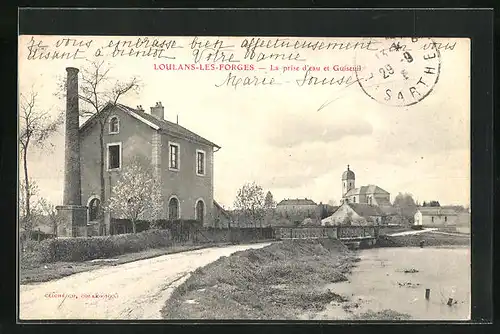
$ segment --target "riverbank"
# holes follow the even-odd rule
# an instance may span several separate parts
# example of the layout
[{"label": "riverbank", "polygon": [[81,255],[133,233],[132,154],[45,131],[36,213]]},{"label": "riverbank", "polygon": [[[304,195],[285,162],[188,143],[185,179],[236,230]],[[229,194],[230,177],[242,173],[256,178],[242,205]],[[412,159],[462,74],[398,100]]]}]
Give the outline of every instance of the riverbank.
[{"label": "riverbank", "polygon": [[350,296],[351,301],[342,305],[327,305],[326,309],[310,318],[312,320],[342,320],[346,319],[369,320],[391,319],[395,316],[389,312],[383,311],[389,309],[396,310],[406,315],[403,319],[419,320],[470,320],[470,249],[466,246],[437,246],[435,247],[398,247],[376,248],[361,250],[356,253],[361,259],[352,270],[348,282],[341,282],[324,286],[324,290],[332,289],[337,293],[344,296]]},{"label": "riverbank", "polygon": [[456,233],[456,234],[437,231],[427,231],[425,232],[412,234],[392,236],[386,235],[380,235],[377,241],[377,247],[417,247],[424,246],[422,247],[449,246],[466,246],[470,245],[470,235]]},{"label": "riverbank", "polygon": [[345,281],[353,266],[359,259],[338,240],[322,239],[320,240],[286,240],[261,249],[244,251],[220,259],[192,273],[190,277],[174,291],[161,313],[164,319],[258,319],[273,320],[302,319],[325,309],[325,305],[349,303],[349,299],[330,290],[316,289],[327,284]]}]

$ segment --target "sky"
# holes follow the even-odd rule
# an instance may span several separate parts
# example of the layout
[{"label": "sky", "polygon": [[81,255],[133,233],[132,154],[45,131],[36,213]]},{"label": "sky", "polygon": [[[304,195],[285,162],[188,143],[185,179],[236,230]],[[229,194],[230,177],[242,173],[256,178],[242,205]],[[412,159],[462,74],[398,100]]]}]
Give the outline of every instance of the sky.
[{"label": "sky", "polygon": [[[357,84],[297,85],[306,74],[302,66],[312,66],[322,70],[308,73],[319,78],[357,78],[354,71],[332,71],[333,65],[360,66],[359,75],[379,70],[374,56],[377,52],[357,48],[316,50],[306,49],[257,47],[255,59],[245,59],[245,37],[199,37],[192,45],[193,37],[148,37],[148,41],[174,41],[183,48],[168,49],[168,44],[163,42],[163,54],[138,56],[128,53],[131,45],[118,44],[118,49],[126,52],[111,54],[118,42],[137,41],[138,37],[88,36],[69,37],[83,43],[79,46],[66,45],[65,36],[19,36],[19,93],[27,95],[32,89],[38,93],[37,107],[54,115],[65,109],[65,101],[56,95],[60,78],[64,77],[68,66],[83,68],[96,59],[104,61],[113,79],[124,80],[137,75],[141,84],[140,91],[123,97],[119,102],[132,107],[142,105],[146,111],[159,100],[165,107],[165,118],[181,125],[219,145],[221,149],[214,154],[214,198],[227,208],[232,206],[238,189],[246,182],[255,182],[272,193],[276,202],[286,198],[309,198],[318,203],[341,200],[341,176],[348,164],[356,175],[356,186],[375,184],[391,193],[391,201],[399,192],[412,194],[417,201],[437,200],[442,204],[470,205],[470,52],[468,39],[432,39],[443,45],[456,45],[451,49],[440,51],[439,79],[425,98],[410,106],[394,106],[383,99],[384,88],[398,89],[405,84],[395,81],[362,88]],[[28,158],[29,174],[39,185],[40,195],[57,205],[62,202],[64,155],[64,130],[63,126],[50,140],[54,147],[30,150]],[[255,65],[254,71],[222,70],[158,70],[167,64],[195,64],[193,51],[205,57],[211,50],[204,50],[206,40],[225,54],[227,60],[231,52],[241,65]],[[257,80],[276,81],[271,85],[226,85],[229,75]],[[433,51],[416,48],[410,51],[416,60],[408,70],[411,80],[417,79],[421,64],[416,59]],[[354,43],[367,43],[367,39],[290,38],[290,41]],[[39,59],[53,56],[55,51],[76,54],[78,59]],[[204,59],[198,64],[229,64],[220,60]],[[274,54],[296,60],[266,59]],[[383,48],[389,42],[381,40],[376,48]],[[283,71],[283,66],[297,66],[295,70]],[[259,52],[263,52],[264,60],[257,61]],[[391,60],[394,67],[405,65]],[[103,56],[95,57],[97,50],[102,51]],[[280,70],[271,72],[271,65]],[[267,36],[266,40],[277,40]]]}]

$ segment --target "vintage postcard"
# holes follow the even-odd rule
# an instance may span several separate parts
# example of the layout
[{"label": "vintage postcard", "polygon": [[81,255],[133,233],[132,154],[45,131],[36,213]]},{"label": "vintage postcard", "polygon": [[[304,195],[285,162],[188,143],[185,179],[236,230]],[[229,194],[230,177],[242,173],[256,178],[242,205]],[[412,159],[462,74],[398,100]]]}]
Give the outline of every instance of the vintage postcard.
[{"label": "vintage postcard", "polygon": [[19,320],[188,320],[192,319],[283,320],[469,320],[471,311],[470,202],[470,40],[466,38],[366,38],[171,36],[91,36],[19,35]]}]

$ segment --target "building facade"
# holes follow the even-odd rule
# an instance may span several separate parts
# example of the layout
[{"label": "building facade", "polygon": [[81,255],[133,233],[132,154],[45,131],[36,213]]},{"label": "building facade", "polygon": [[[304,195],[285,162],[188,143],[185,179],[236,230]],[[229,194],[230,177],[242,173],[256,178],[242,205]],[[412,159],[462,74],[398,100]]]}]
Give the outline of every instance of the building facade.
[{"label": "building facade", "polygon": [[104,144],[104,186],[106,199],[112,196],[112,189],[125,167],[134,159],[140,159],[152,166],[156,179],[161,183],[162,197],[162,208],[159,219],[181,219],[202,221],[203,225],[212,225],[214,205],[213,190],[213,166],[214,152],[218,150],[219,146],[181,126],[164,119],[164,108],[159,101],[148,114],[140,107],[135,109],[119,104],[105,106],[101,112],[87,120],[80,128],[82,203],[88,206],[88,221],[90,225],[97,226],[99,235],[106,235],[112,232],[111,218],[108,213],[104,218],[97,217],[101,203],[100,156],[100,145],[101,125]]},{"label": "building facade", "polygon": [[419,207],[416,212],[414,216],[414,225],[426,227],[456,226],[459,219],[459,215],[456,210],[450,208],[434,207]]},{"label": "building facade", "polygon": [[305,198],[303,199],[285,199],[279,202],[276,206],[276,213],[283,215],[302,215],[306,216],[311,215],[316,215],[318,206],[314,201],[310,199]]}]

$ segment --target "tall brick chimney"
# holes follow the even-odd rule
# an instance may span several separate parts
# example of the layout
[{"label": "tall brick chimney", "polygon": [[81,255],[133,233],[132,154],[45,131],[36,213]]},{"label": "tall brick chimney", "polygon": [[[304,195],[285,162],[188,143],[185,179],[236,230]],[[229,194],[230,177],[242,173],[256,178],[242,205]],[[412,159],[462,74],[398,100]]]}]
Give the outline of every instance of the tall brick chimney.
[{"label": "tall brick chimney", "polygon": [[65,159],[64,188],[63,205],[81,205],[81,185],[80,162],[79,118],[78,78],[78,68],[66,67],[67,75],[66,113],[65,132]]},{"label": "tall brick chimney", "polygon": [[164,120],[164,106],[162,106],[161,102],[156,102],[156,105],[153,107],[151,107],[151,114],[157,118],[161,120]]},{"label": "tall brick chimney", "polygon": [[65,156],[64,179],[63,205],[57,207],[59,223],[57,230],[57,235],[67,237],[87,236],[87,206],[82,206],[81,193],[80,149],[79,126],[79,107],[78,84],[78,74],[79,70],[77,68],[67,67],[67,86],[65,132]]}]

